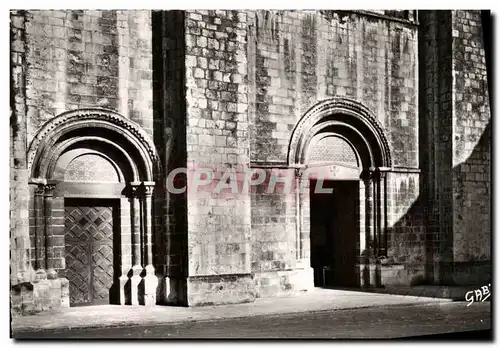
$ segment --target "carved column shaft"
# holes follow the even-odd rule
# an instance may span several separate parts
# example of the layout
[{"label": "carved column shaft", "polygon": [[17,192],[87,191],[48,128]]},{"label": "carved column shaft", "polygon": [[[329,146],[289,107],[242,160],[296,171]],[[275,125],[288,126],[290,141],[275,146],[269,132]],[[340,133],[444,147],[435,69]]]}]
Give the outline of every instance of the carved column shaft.
[{"label": "carved column shaft", "polygon": [[145,230],[144,237],[144,242],[146,251],[144,261],[144,265],[153,265],[153,258],[152,243],[153,245],[152,236],[152,195],[154,186],[150,185],[145,185],[144,188],[144,232]]},{"label": "carved column shaft", "polygon": [[138,194],[139,194],[137,186],[131,186],[130,204],[131,224],[131,236],[132,262],[132,266],[141,266],[141,247],[140,224],[140,211]]},{"label": "carved column shaft", "polygon": [[35,269],[37,272],[45,269],[45,239],[44,216],[44,185],[36,185],[34,199],[35,227]]},{"label": "carved column shaft", "polygon": [[387,256],[387,177],[386,172],[380,172],[380,205],[380,233],[379,250],[380,256]]},{"label": "carved column shaft", "polygon": [[297,170],[295,171],[296,177],[296,181],[295,179],[296,185],[295,189],[296,211],[296,260],[300,260],[302,255],[301,246],[301,235],[300,237],[301,229],[301,201],[300,203],[301,198],[300,194],[301,184],[301,173]]},{"label": "carved column shaft", "polygon": [[45,185],[44,196],[44,209],[45,231],[45,265],[49,278],[57,278],[57,274],[54,268],[54,244],[53,231],[52,220],[53,198],[53,193],[55,188],[55,184],[49,184]]},{"label": "carved column shaft", "polygon": [[139,200],[140,192],[140,188],[139,183],[132,183],[131,187],[130,196],[131,231],[132,265],[132,273],[130,279],[130,284],[131,288],[130,299],[132,305],[139,305],[141,301],[140,297],[139,286],[142,278],[140,276],[143,270],[142,266],[142,262],[141,243],[142,245],[141,236],[141,201]]},{"label": "carved column shaft", "polygon": [[373,196],[372,179],[370,174],[369,176],[365,177],[364,181],[365,189],[365,223],[366,245],[366,249],[373,250],[373,208]]},{"label": "carved column shaft", "polygon": [[308,267],[309,265],[308,260],[310,256],[307,252],[307,244],[309,241],[310,236],[309,234],[310,230],[307,224],[307,220],[304,221],[304,216],[307,216],[309,207],[303,202],[309,201],[309,181],[307,176],[303,169],[298,170],[297,186],[296,190],[297,192],[296,196],[297,202],[297,237],[298,259],[301,263],[301,267]]},{"label": "carved column shaft", "polygon": [[152,248],[153,244],[152,223],[152,195],[155,182],[144,182],[143,185],[144,194],[143,198],[144,202],[143,207],[143,224],[145,251],[145,270],[146,272],[144,278],[144,305],[148,306],[156,304],[156,292],[158,284],[158,279],[155,274],[155,269],[153,265],[153,255]]},{"label": "carved column shaft", "polygon": [[381,236],[381,213],[380,215],[381,210],[380,181],[380,173],[378,169],[373,173],[373,205],[374,203],[373,209],[374,219],[373,217],[374,222],[373,231],[373,245],[375,256],[379,256]]}]

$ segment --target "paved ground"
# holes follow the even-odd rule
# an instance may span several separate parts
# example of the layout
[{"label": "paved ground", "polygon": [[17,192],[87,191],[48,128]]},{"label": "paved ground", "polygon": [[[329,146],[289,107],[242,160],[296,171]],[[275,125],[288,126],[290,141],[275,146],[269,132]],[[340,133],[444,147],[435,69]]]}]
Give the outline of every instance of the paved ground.
[{"label": "paved ground", "polygon": [[48,339],[61,338],[142,339],[179,338],[199,339],[248,338],[246,339],[274,338],[289,339],[293,338],[312,339],[372,339],[399,338],[442,333],[448,333],[444,338],[449,339],[455,337],[449,333],[469,331],[458,335],[461,340],[471,337],[475,339],[481,338],[471,330],[491,330],[491,308],[489,302],[476,303],[468,306],[466,302],[432,302],[409,305],[397,305],[377,307],[365,307],[349,309],[330,309],[322,311],[268,315],[259,315],[243,318],[221,319],[185,322],[177,322],[119,327],[60,329],[48,329],[37,331],[18,331],[13,337],[18,338],[43,338]]},{"label": "paved ground", "polygon": [[252,303],[243,304],[199,307],[178,307],[156,306],[148,308],[141,306],[110,306],[75,307],[55,312],[47,312],[29,316],[14,317],[12,321],[13,332],[30,330],[74,328],[86,327],[125,326],[144,324],[145,325],[155,325],[197,320],[211,320],[255,316],[268,316],[280,314],[312,312],[317,311],[360,308],[377,306],[408,305],[431,303],[447,303],[451,300],[424,297],[371,293],[356,291],[347,291],[317,288],[309,292],[294,297],[259,299]]}]

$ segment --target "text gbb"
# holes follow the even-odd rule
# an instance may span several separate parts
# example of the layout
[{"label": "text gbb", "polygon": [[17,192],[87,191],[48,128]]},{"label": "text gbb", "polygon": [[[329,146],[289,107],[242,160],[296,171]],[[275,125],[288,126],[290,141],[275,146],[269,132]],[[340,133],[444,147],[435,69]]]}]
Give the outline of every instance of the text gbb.
[{"label": "text gbb", "polygon": [[491,284],[490,284],[482,286],[480,289],[471,290],[473,291],[468,291],[465,295],[465,300],[470,303],[466,306],[468,306],[475,302],[482,302],[488,299],[491,295]]}]

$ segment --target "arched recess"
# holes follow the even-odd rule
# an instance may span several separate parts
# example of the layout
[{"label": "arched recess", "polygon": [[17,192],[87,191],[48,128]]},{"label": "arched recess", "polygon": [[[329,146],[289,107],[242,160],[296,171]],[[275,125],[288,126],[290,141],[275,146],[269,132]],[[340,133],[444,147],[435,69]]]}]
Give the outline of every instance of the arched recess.
[{"label": "arched recess", "polygon": [[288,161],[289,165],[296,165],[305,164],[306,154],[312,137],[323,132],[332,132],[340,135],[344,135],[346,139],[352,139],[351,142],[362,152],[367,152],[370,154],[362,158],[364,168],[375,167],[391,168],[392,162],[390,147],[381,125],[371,111],[359,102],[345,98],[331,98],[322,101],[310,108],[298,122],[293,131],[289,146],[288,157]]},{"label": "arched recess", "polygon": [[[34,268],[39,279],[67,277],[74,270],[67,264],[69,253],[68,235],[72,233],[71,238],[76,238],[68,225],[68,202],[81,203],[99,224],[103,220],[96,217],[97,207],[88,202],[110,202],[108,229],[112,230],[106,238],[113,239],[113,247],[108,247],[113,256],[96,255],[97,251],[90,251],[89,261],[100,257],[112,259],[114,275],[102,275],[101,284],[113,277],[109,296],[112,303],[131,304],[148,304],[156,302],[157,280],[153,263],[153,195],[156,184],[161,179],[161,166],[155,146],[149,135],[137,124],[110,110],[96,108],[69,111],[49,120],[40,130],[31,142],[28,153],[28,168],[31,176],[32,192],[31,227],[34,239]],[[80,232],[104,234],[98,225],[82,224]],[[79,295],[82,304],[94,295]],[[77,262],[84,255],[80,252],[73,257]],[[70,299],[76,303],[77,299],[71,297],[72,281],[70,278]],[[83,277],[78,273],[74,279]]]},{"label": "arched recess", "polygon": [[81,109],[66,112],[48,121],[40,130],[31,142],[28,152],[28,169],[32,177],[45,179],[52,174],[46,172],[47,164],[52,161],[54,156],[53,149],[56,145],[61,145],[64,141],[79,139],[84,142],[85,137],[93,137],[102,141],[112,142],[128,151],[134,159],[141,170],[133,180],[140,181],[153,181],[160,176],[161,169],[156,148],[150,137],[139,125],[115,112],[99,108],[93,109]]},{"label": "arched recess", "polygon": [[[355,187],[359,187],[359,199],[357,205],[359,216],[357,229],[359,234],[357,256],[366,256],[365,263],[377,263],[378,257],[386,254],[387,239],[386,235],[388,194],[386,173],[392,168],[391,150],[383,128],[373,113],[365,106],[354,100],[336,97],[321,101],[309,109],[297,123],[290,139],[288,155],[288,166],[296,168],[298,187],[308,187],[310,179],[338,180],[336,185],[341,185],[344,180],[361,182]],[[302,208],[310,204],[310,192],[301,192],[297,191],[297,239],[298,259],[309,260],[313,251],[303,248],[309,245],[310,231],[307,213],[315,214]],[[360,263],[355,266],[358,270],[359,280],[362,285],[377,283],[377,276],[362,273],[370,268]]]}]

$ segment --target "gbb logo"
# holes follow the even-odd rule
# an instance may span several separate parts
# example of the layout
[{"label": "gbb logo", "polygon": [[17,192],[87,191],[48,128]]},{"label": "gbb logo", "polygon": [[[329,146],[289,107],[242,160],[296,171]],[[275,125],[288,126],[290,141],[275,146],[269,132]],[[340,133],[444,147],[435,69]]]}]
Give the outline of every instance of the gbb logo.
[{"label": "gbb logo", "polygon": [[477,289],[470,291],[465,294],[465,300],[470,303],[466,306],[469,306],[475,302],[483,302],[488,299],[491,295],[491,284],[490,284],[482,286],[480,289]]}]

